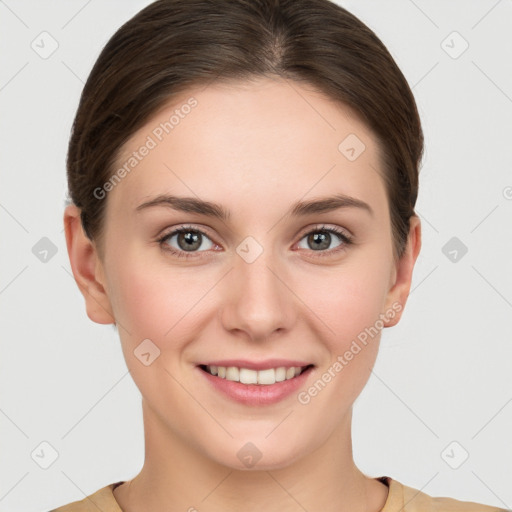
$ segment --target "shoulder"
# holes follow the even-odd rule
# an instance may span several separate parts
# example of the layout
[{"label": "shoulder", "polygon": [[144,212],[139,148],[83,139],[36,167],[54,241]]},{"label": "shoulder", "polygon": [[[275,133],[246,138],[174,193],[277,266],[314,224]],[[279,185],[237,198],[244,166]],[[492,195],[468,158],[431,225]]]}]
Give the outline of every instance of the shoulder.
[{"label": "shoulder", "polygon": [[122,511],[114,497],[113,490],[116,486],[120,485],[123,482],[117,482],[108,485],[98,490],[92,494],[84,498],[59,507],[48,512],[108,512],[122,512]]},{"label": "shoulder", "polygon": [[389,477],[382,477],[383,481],[388,484],[389,490],[388,498],[381,512],[429,512],[433,511],[452,512],[511,512],[506,509],[496,507],[468,501],[462,501],[448,497],[433,497],[420,491],[420,490],[407,486]]}]

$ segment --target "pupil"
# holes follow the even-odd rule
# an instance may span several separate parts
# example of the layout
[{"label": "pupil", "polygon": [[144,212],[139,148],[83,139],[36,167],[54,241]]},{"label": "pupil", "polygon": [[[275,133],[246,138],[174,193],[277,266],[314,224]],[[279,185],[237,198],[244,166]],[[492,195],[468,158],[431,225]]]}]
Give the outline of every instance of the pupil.
[{"label": "pupil", "polygon": [[316,233],[312,235],[310,235],[310,238],[312,238],[313,244],[315,250],[328,248],[330,244],[330,234],[328,233]]},{"label": "pupil", "polygon": [[[178,238],[178,242],[181,248],[185,250],[196,249],[200,246],[199,238],[199,234],[190,232],[180,233]],[[180,244],[183,239],[185,241],[185,245]]]}]

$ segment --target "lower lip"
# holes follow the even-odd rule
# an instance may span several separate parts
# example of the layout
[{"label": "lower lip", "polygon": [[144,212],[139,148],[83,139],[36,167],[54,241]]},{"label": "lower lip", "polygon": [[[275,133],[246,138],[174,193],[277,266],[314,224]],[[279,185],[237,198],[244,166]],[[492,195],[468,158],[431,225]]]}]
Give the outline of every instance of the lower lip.
[{"label": "lower lip", "polygon": [[234,401],[250,406],[267,405],[275,404],[289,396],[305,384],[307,378],[314,368],[313,366],[308,368],[296,377],[270,385],[243,384],[239,382],[232,381],[212,375],[197,366],[197,370],[219,391],[223,393]]}]

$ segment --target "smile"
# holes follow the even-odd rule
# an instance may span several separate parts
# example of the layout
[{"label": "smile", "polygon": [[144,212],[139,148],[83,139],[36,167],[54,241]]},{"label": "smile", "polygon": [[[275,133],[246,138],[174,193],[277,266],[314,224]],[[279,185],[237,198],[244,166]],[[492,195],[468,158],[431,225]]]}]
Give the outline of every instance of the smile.
[{"label": "smile", "polygon": [[255,370],[247,368],[231,366],[199,365],[201,369],[213,376],[230,381],[248,385],[253,384],[266,386],[293,379],[314,365],[285,367],[283,366],[274,368],[270,368],[262,370]]}]

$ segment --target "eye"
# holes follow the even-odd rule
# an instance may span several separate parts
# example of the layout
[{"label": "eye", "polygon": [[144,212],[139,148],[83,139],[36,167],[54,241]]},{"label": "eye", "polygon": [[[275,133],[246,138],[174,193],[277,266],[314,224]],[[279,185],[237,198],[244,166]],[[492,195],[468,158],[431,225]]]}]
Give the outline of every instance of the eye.
[{"label": "eye", "polygon": [[[300,246],[298,247],[302,249],[310,249],[314,252],[318,252],[319,254],[314,256],[324,256],[331,255],[345,249],[349,245],[353,243],[351,235],[335,227],[318,226],[304,235],[300,241],[305,240],[306,247]],[[332,242],[336,242],[336,237],[339,241],[339,243],[333,247],[331,247]]]},{"label": "eye", "polygon": [[[163,235],[157,240],[162,248],[176,256],[187,258],[196,257],[195,253],[206,252],[216,246],[205,232],[197,228],[190,226],[183,226]],[[316,257],[328,256],[346,249],[348,245],[353,243],[351,235],[344,231],[336,227],[328,227],[321,225],[303,235],[301,241],[305,239],[307,247],[300,246],[299,241],[299,248],[310,250],[319,254],[313,255]],[[338,244],[331,248],[332,242],[336,242],[338,238]],[[202,247],[203,250],[198,250]]]},{"label": "eye", "polygon": [[167,233],[157,240],[164,249],[180,257],[193,257],[193,253],[200,252],[204,252],[197,250],[202,247],[205,250],[212,249],[215,245],[211,240],[206,233],[199,229],[188,226],[184,226]]}]

